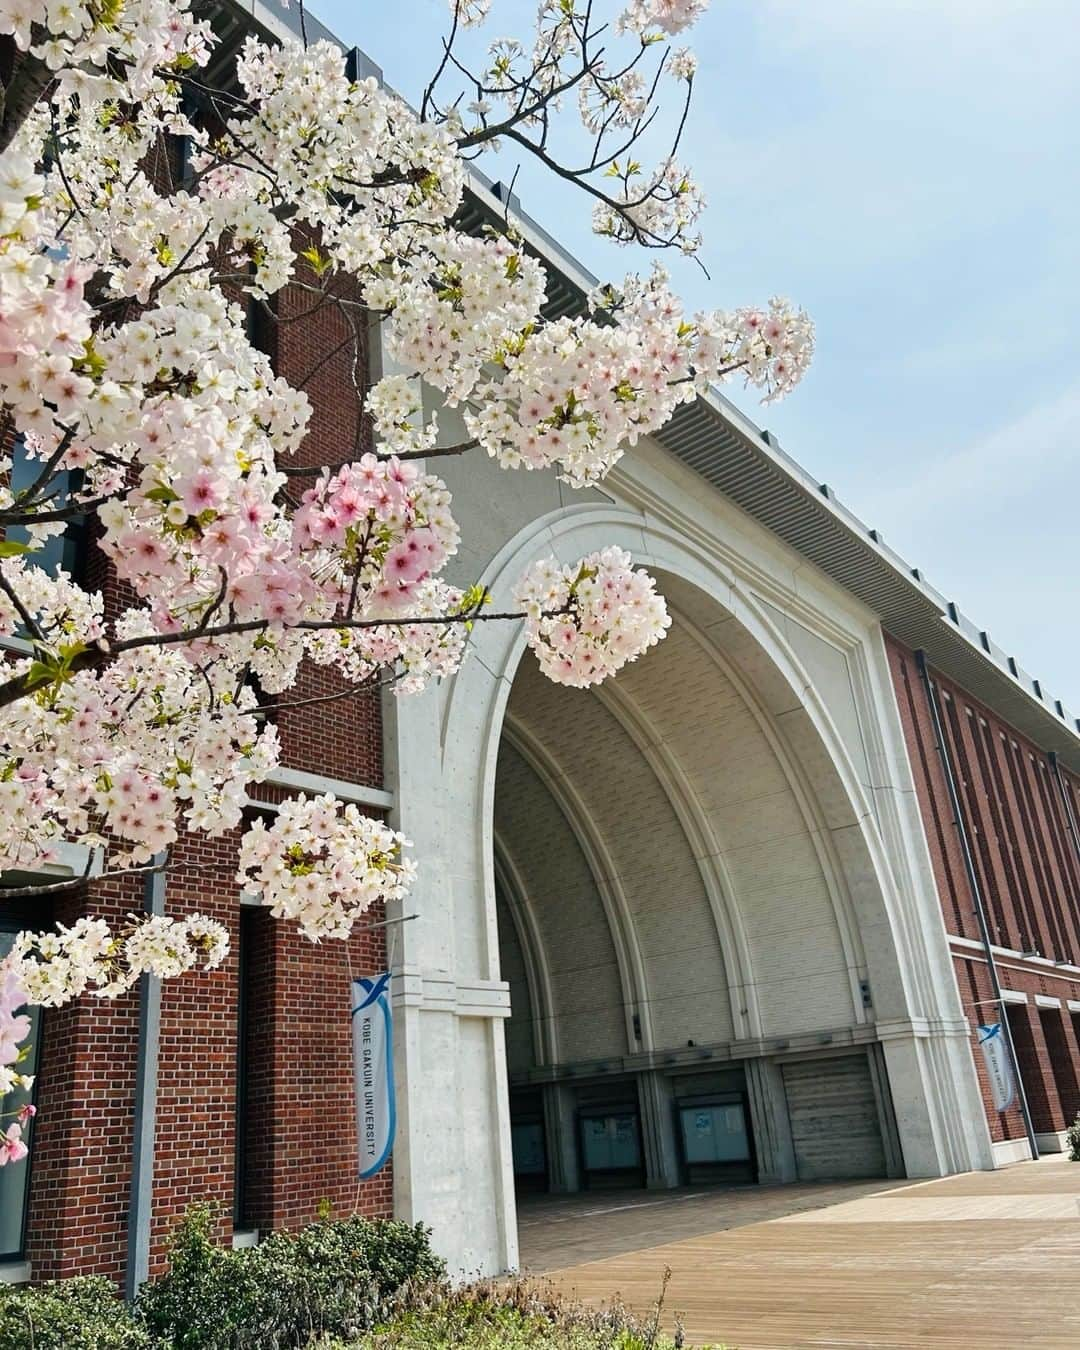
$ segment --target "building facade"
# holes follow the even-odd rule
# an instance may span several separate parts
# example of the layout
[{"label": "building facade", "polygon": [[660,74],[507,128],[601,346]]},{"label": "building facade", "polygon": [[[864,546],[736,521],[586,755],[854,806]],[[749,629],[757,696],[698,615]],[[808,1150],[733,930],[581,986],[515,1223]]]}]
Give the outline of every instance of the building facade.
[{"label": "building facade", "polygon": [[[607,687],[579,692],[541,679],[516,626],[481,625],[460,675],[418,697],[359,697],[281,713],[285,767],[249,808],[265,812],[296,790],[328,789],[387,816],[413,840],[421,871],[406,914],[379,915],[349,944],[312,946],[237,893],[233,841],[185,840],[162,883],[96,883],[72,893],[3,904],[0,930],[146,906],[204,910],[230,924],[235,948],[224,968],[106,1003],[90,999],[42,1017],[38,1030],[38,1107],[29,1166],[0,1169],[0,1276],[17,1280],[98,1271],[130,1286],[162,1263],[168,1227],[191,1201],[215,1200],[225,1242],[313,1220],[320,1211],[390,1213],[428,1223],[453,1270],[497,1272],[517,1265],[516,1196],[523,1190],[943,1174],[1013,1162],[1030,1154],[1021,1111],[998,1112],[974,1041],[978,1024],[1007,1018],[1038,1146],[1054,1150],[1080,1105],[1080,725],[995,645],[721,397],[685,406],[662,432],[631,450],[601,489],[571,494],[547,473],[504,473],[484,459],[441,462],[465,540],[449,578],[506,593],[530,561],[620,544],[656,576],[675,620],[666,640]],[[398,1131],[393,1160],[373,1181],[358,1186],[347,979],[390,965],[393,975]],[[498,186],[475,179],[467,212],[477,228],[512,211],[549,272],[551,305],[568,313],[591,283]],[[363,434],[339,396],[344,355],[319,367],[309,463],[330,462]],[[278,371],[299,378],[335,348],[332,312],[268,334]],[[221,23],[280,34],[289,14],[221,2]],[[335,692],[325,672],[309,672],[300,696]],[[453,410],[439,409],[447,444],[458,438]]]}]

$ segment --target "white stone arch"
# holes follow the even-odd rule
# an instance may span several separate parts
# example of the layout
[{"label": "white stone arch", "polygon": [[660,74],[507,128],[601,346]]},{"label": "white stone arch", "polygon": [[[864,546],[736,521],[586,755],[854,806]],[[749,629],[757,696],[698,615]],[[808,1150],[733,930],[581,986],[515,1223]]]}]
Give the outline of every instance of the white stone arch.
[{"label": "white stone arch", "polygon": [[635,1044],[634,1017],[640,1014],[642,1049],[652,1049],[653,1036],[647,1008],[645,964],[628,903],[602,832],[595,825],[586,803],[568,780],[559,774],[542,742],[518,719],[507,713],[502,734],[530,766],[554,801],[576,839],[591,872],[600,897],[617,958],[628,1049]]},{"label": "white stone arch", "polygon": [[535,915],[529,900],[527,887],[507,847],[496,828],[494,835],[493,863],[496,879],[505,897],[524,960],[534,1029],[534,1058],[538,1067],[559,1061],[559,1039],[550,971]]},{"label": "white stone arch", "polygon": [[[551,554],[566,563],[608,543],[625,547],[639,564],[687,583],[738,625],[755,656],[752,680],[742,671],[740,681],[773,744],[777,746],[776,725],[783,718],[785,738],[796,732],[796,743],[781,748],[785,764],[797,763],[814,787],[808,798],[822,808],[829,830],[853,826],[864,840],[884,902],[889,902],[888,867],[881,848],[874,848],[876,830],[850,757],[816,688],[762,606],[728,569],[709,557],[707,551],[667,527],[644,520],[637,512],[614,505],[573,507],[535,521],[497,554],[480,579],[497,595],[504,594],[533,560]],[[506,703],[526,642],[521,628],[500,629],[493,626],[479,632],[474,660],[467,662],[451,686],[444,713],[444,745],[450,749],[457,721],[472,720],[480,688],[494,678],[483,726],[482,826],[494,817],[494,761],[505,723]],[[857,966],[861,956],[844,887],[835,890],[841,932]],[[490,845],[484,829],[476,861],[485,877],[490,873]],[[835,776],[834,784],[820,781],[822,770]],[[907,975],[895,961],[897,978],[906,983]]]},{"label": "white stone arch", "polygon": [[[752,715],[771,751],[780,765],[813,842],[828,890],[838,933],[846,959],[855,1022],[869,1020],[861,998],[859,975],[867,966],[865,946],[847,881],[830,839],[827,820],[802,762],[793,754],[757,691],[736,666],[707,635],[681,613],[676,621],[731,683]],[[861,788],[842,741],[834,727],[835,744],[831,753],[842,753],[850,766],[850,785],[861,793]],[[828,712],[808,679],[802,697],[812,697],[818,702],[821,715],[828,719]],[[762,622],[772,628],[777,641],[782,641],[768,615],[762,615]],[[791,653],[792,664],[799,670],[797,658]],[[870,817],[868,809],[861,819]]]},{"label": "white stone arch", "polygon": [[752,949],[713,828],[698,803],[681,764],[652,733],[648,720],[631,696],[613,680],[598,687],[595,694],[621,724],[654,773],[672,805],[692,848],[717,929],[729,996],[732,1025],[736,1039],[761,1035],[761,1018],[757,1003]]},{"label": "white stone arch", "polygon": [[[607,544],[623,546],[641,564],[686,588],[726,631],[720,635],[680,603],[737,670],[799,773],[820,818],[830,864],[844,880],[837,894],[855,921],[858,944],[873,960],[875,1006],[909,1175],[931,1175],[986,1163],[984,1139],[961,1119],[942,1084],[955,1084],[975,1102],[966,1029],[944,948],[936,950],[941,927],[936,898],[928,888],[905,891],[897,885],[878,826],[839,733],[811,679],[750,589],[696,531],[694,537],[620,504],[586,503],[540,517],[521,530],[492,557],[481,578],[501,600],[531,561],[552,554],[566,563]],[[490,1132],[482,1175],[470,1170],[467,1147],[451,1169],[462,1185],[433,1192],[411,1160],[411,1140],[399,1145],[400,1213],[432,1223],[453,1267],[494,1270],[516,1264],[513,1191],[506,1108],[506,1077],[498,1010],[488,1013],[482,1036],[462,1007],[461,988],[489,988],[493,1011],[499,999],[493,860],[494,769],[513,678],[525,645],[521,625],[477,625],[470,657],[453,683],[421,700],[424,709],[397,727],[399,790],[412,811],[400,824],[417,839],[419,857],[437,859],[422,882],[421,921],[407,929],[410,954],[425,988],[430,969],[457,988],[456,1029],[436,1026],[409,1051],[423,1073],[425,1042],[448,1048],[458,1081],[482,1082]],[[465,1210],[478,1219],[466,1240],[440,1239],[459,1226]],[[429,783],[432,744],[440,750],[435,782]],[[461,1105],[461,1091],[447,1080],[447,1094]],[[415,1007],[446,1011],[421,997]],[[880,708],[880,716],[895,718],[895,709]],[[449,1129],[452,1110],[440,1108]]]}]

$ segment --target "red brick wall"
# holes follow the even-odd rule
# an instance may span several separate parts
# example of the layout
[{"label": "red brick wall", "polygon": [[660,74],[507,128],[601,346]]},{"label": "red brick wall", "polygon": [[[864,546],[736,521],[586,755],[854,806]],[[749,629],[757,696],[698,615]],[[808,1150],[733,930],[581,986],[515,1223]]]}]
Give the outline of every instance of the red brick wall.
[{"label": "red brick wall", "polygon": [[[1028,994],[1028,1004],[1010,1004],[1010,1025],[1016,1026],[1021,1072],[1038,1133],[1062,1131],[1080,1109],[1080,1045],[1067,1002],[1080,1000],[1080,865],[1057,780],[1044,753],[953,682],[931,670],[978,880],[995,946],[1026,955],[999,958],[1001,985]],[[953,936],[977,941],[980,935],[925,693],[913,653],[889,637],[887,649],[926,834],[947,929]],[[954,962],[960,994],[972,1025],[996,1018],[987,966],[980,952],[954,946]],[[993,1139],[1023,1138],[1025,1128],[1018,1108],[1003,1114],[995,1112],[980,1054],[975,1056]],[[1036,994],[1061,1000],[1060,1009],[1041,1009],[1036,1003]],[[1077,802],[1077,780],[1065,773],[1066,789]]]},{"label": "red brick wall", "polygon": [[392,1211],[391,1171],[388,1167],[370,1181],[358,1186],[349,1005],[349,976],[371,975],[384,967],[383,929],[361,933],[347,943],[331,942],[316,947],[265,913],[255,913],[252,928],[252,964],[249,969],[251,1014],[247,1043],[249,1089],[245,1223],[263,1230],[313,1221],[322,1202],[328,1201],[335,1215]]},{"label": "red brick wall", "polygon": [[153,1253],[160,1260],[169,1228],[190,1204],[211,1199],[222,1207],[222,1235],[230,1234],[235,1148],[239,899],[235,878],[238,831],[218,840],[185,834],[173,852],[166,881],[165,912],[175,916],[198,911],[227,925],[232,947],[227,961],[214,972],[196,973],[162,983],[157,1110],[154,1159]]},{"label": "red brick wall", "polygon": [[[289,464],[316,467],[336,465],[371,448],[371,429],[355,385],[363,387],[368,359],[367,329],[354,313],[331,303],[321,303],[300,285],[291,285],[273,298],[274,319],[261,310],[255,311],[255,342],[270,355],[276,371],[307,393],[313,409],[307,437]],[[372,785],[382,782],[381,733],[378,696],[353,693],[337,701],[327,701],[319,715],[311,716],[308,709],[285,710],[276,717],[283,744],[283,759],[290,767]],[[298,700],[341,694],[347,687],[332,671],[306,663],[291,697]],[[314,478],[297,477],[290,488],[297,497],[314,482]],[[334,291],[345,300],[355,299],[355,291],[338,282]],[[348,735],[326,734],[346,718],[349,723]],[[300,271],[298,281],[314,285],[319,281],[310,271]]]},{"label": "red brick wall", "polygon": [[[26,1248],[36,1278],[50,1279],[92,1270],[119,1280],[123,1278],[126,1214],[131,1172],[131,1126],[134,1103],[138,1008],[138,994],[133,992],[113,1001],[85,997],[66,1007],[44,1012],[38,1066],[37,1099],[39,1111],[34,1127]],[[100,884],[93,891],[44,902],[57,920],[69,924],[82,914],[94,913],[117,925],[129,911],[141,907],[142,883],[133,877]]]}]

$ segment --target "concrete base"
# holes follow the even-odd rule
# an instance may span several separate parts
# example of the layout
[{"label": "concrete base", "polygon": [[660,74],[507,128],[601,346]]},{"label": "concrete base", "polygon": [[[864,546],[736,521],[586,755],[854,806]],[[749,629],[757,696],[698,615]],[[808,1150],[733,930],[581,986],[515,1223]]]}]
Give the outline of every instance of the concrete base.
[{"label": "concrete base", "polygon": [[1036,1139],[1040,1152],[1044,1154],[1067,1152],[1068,1147],[1065,1132],[1036,1133]]},{"label": "concrete base", "polygon": [[992,1146],[995,1167],[1002,1167],[1018,1162],[1031,1160],[1031,1154],[1029,1142],[1026,1138],[994,1142]]}]

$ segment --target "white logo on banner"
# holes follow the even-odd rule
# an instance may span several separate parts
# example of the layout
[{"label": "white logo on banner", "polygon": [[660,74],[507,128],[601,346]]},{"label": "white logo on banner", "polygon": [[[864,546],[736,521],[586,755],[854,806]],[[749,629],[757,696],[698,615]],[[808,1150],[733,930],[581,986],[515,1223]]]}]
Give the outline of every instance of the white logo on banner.
[{"label": "white logo on banner", "polygon": [[390,976],[388,972],[372,978],[352,980],[351,996],[356,1106],[361,1179],[369,1178],[380,1170],[391,1154],[396,1124],[396,1115],[392,1053],[392,1014],[390,1004]]},{"label": "white logo on banner", "polygon": [[979,1045],[982,1051],[990,1081],[995,1108],[999,1111],[1004,1111],[1012,1105],[1016,1095],[1015,1079],[1002,1024],[997,1022],[989,1025],[979,1025],[978,1030]]}]

